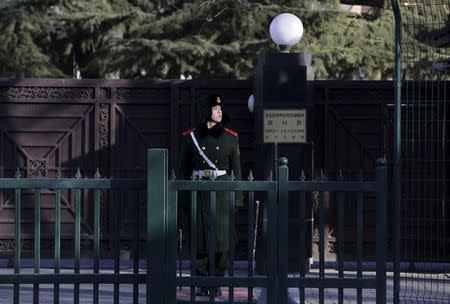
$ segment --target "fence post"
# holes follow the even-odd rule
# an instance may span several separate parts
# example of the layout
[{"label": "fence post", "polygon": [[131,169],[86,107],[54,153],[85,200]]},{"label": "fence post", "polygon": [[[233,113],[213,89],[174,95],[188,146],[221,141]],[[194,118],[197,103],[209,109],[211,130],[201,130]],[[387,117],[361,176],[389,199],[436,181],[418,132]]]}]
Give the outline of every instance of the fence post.
[{"label": "fence post", "polygon": [[398,0],[391,0],[391,3],[395,19],[395,66],[394,70],[395,90],[395,95],[394,100],[395,106],[394,114],[395,112],[394,123],[395,127],[394,132],[394,152],[393,167],[394,171],[393,190],[393,249],[394,271],[394,304],[400,303],[399,297],[400,287],[400,237],[401,229],[400,216],[401,194],[401,106],[401,98],[402,76],[401,72],[402,44],[402,17],[399,5]]},{"label": "fence post", "polygon": [[376,278],[377,282],[376,299],[376,303],[379,304],[386,303],[386,242],[387,244],[386,227],[387,223],[386,218],[386,203],[387,181],[386,159],[381,158],[377,160],[376,169]]},{"label": "fence post", "polygon": [[165,283],[167,274],[166,271],[165,259],[166,219],[168,200],[168,153],[167,149],[149,149],[147,155],[147,283],[147,304],[153,304],[157,303],[166,304],[166,292],[175,292],[175,289],[171,291]]},{"label": "fence post", "polygon": [[288,201],[288,192],[287,187],[289,171],[288,164],[288,159],[282,156],[279,160],[278,175],[277,179],[278,183],[278,198],[277,202],[278,212],[278,217],[277,221],[278,225],[278,255],[277,259],[278,269],[278,299],[277,303],[288,303],[288,286],[287,282],[288,270]]}]

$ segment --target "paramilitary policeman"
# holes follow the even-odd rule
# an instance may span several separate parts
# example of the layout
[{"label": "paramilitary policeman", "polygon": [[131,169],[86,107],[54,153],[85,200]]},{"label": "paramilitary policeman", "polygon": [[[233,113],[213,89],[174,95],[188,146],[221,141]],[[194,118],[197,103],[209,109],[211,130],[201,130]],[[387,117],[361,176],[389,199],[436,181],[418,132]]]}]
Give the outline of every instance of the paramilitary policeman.
[{"label": "paramilitary policeman", "polygon": [[[229,116],[224,112],[223,99],[220,95],[210,95],[205,102],[200,104],[202,119],[196,128],[183,132],[183,141],[181,146],[180,165],[181,176],[185,179],[190,179],[193,173],[198,179],[229,180],[232,172],[236,180],[241,180],[241,172],[238,133],[224,126],[231,120]],[[197,244],[196,271],[198,276],[224,276],[228,266],[229,235],[229,211],[230,197],[229,192],[218,191],[216,198],[216,215],[214,219],[210,218],[210,192],[198,192],[197,201]],[[210,263],[208,255],[210,237],[209,232],[209,226],[213,219],[216,226],[215,261],[215,269],[210,269]],[[196,295],[203,296],[208,295],[208,288],[197,286]],[[242,206],[242,192],[236,192],[235,201],[235,207]],[[214,296],[221,296],[220,288],[213,288]]]}]

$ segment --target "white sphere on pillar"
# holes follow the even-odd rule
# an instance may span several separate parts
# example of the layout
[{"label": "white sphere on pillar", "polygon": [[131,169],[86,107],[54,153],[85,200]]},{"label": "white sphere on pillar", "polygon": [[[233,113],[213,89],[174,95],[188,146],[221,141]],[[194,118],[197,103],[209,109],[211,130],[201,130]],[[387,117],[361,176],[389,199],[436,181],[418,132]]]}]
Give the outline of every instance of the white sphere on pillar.
[{"label": "white sphere on pillar", "polygon": [[299,42],[303,35],[303,26],[301,21],[296,15],[289,13],[282,13],[273,19],[270,25],[270,35],[273,41],[282,49],[288,49]]}]

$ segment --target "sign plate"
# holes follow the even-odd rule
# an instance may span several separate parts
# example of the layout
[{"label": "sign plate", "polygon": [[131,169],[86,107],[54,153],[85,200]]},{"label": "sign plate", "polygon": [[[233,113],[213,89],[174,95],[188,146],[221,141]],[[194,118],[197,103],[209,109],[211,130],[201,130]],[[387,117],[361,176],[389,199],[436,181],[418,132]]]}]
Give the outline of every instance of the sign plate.
[{"label": "sign plate", "polygon": [[264,143],[306,143],[306,109],[301,109],[299,110],[264,110]]}]

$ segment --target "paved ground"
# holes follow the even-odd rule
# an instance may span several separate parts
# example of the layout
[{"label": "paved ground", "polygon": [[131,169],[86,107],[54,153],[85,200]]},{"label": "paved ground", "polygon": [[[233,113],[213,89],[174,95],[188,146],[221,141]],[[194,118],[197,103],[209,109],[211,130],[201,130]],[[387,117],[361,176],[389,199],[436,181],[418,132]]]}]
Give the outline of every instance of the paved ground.
[{"label": "paved ground", "polygon": [[[422,274],[403,273],[401,292],[402,303],[450,303],[450,273]],[[53,285],[44,284],[40,285],[40,303],[53,303]],[[113,285],[102,284],[100,288],[100,303],[113,303]],[[12,303],[13,295],[13,285],[1,285],[0,290],[0,304]],[[120,290],[120,303],[133,303],[133,285],[121,285]],[[73,303],[73,285],[61,285],[60,304]],[[32,285],[21,285],[20,296],[20,303],[32,303],[33,290]],[[80,303],[92,303],[92,285],[80,285]],[[305,303],[318,303],[319,293],[318,289],[305,289]],[[337,303],[338,289],[324,289],[325,303]],[[237,288],[234,293],[235,302],[246,303],[247,297],[247,288]],[[356,303],[357,292],[353,289],[346,289],[344,293],[344,303]],[[363,303],[375,303],[375,290],[363,290]],[[388,303],[392,303],[393,282],[392,273],[388,273],[387,284]],[[292,303],[299,303],[299,288],[290,288],[289,292]],[[178,289],[178,300],[189,300],[189,288]],[[264,290],[254,289],[254,297],[258,303],[264,303]],[[145,285],[141,285],[139,289],[139,303],[145,303]],[[223,288],[223,297],[216,298],[216,302],[228,302],[228,288]],[[326,272],[326,277],[337,277],[337,272],[329,268]],[[12,268],[0,268],[0,275],[12,273]],[[236,269],[236,276],[244,276],[246,273],[245,269]],[[208,297],[197,297],[195,302],[199,303],[208,301]],[[357,274],[353,271],[345,271],[345,277],[353,277]],[[132,269],[126,266],[121,269],[121,273],[131,273]],[[53,273],[51,267],[42,269],[41,273]],[[318,269],[312,269],[309,276],[318,276]],[[23,269],[22,273],[32,273],[33,269],[28,267]],[[364,277],[373,277],[375,272],[364,272]],[[81,273],[92,273],[91,268],[84,268]],[[71,273],[72,269],[65,269],[61,272]],[[105,269],[104,272],[111,273],[111,269]],[[141,268],[141,273],[145,273],[145,269]],[[189,275],[184,270],[182,275]],[[103,265],[110,265],[106,261]]]}]

